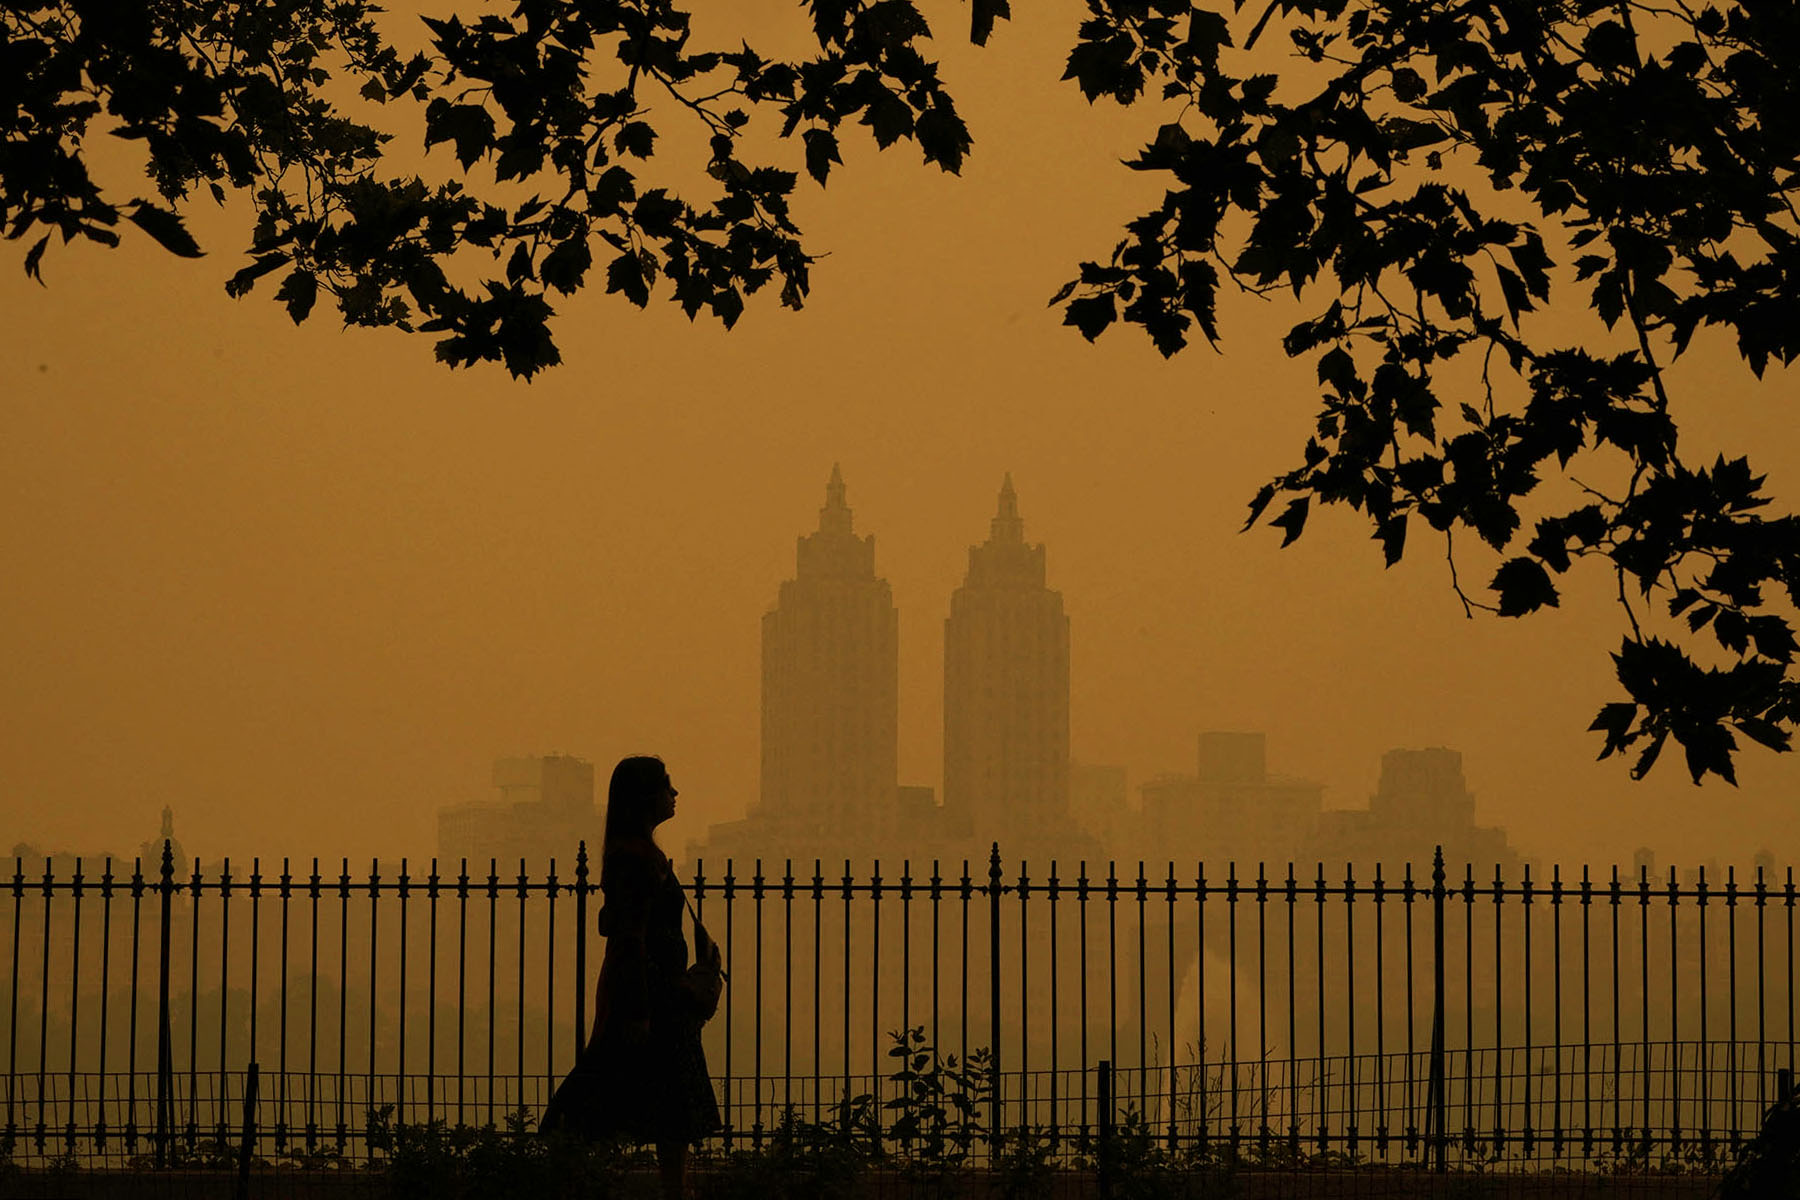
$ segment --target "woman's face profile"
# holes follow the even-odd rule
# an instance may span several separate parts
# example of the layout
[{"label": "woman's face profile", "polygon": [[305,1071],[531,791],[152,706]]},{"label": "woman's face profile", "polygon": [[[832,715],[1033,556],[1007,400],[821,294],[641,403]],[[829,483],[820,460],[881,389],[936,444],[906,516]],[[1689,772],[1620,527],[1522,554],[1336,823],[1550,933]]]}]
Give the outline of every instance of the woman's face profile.
[{"label": "woman's face profile", "polygon": [[669,776],[665,774],[658,792],[652,802],[653,824],[660,824],[669,819],[675,814],[678,792]]}]

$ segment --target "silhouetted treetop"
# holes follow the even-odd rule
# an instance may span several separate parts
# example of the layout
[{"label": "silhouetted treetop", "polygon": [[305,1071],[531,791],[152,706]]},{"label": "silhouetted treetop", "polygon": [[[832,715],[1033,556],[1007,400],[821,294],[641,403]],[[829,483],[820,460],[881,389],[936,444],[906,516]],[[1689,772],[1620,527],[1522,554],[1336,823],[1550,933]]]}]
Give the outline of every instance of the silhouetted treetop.
[{"label": "silhouetted treetop", "polygon": [[[911,0],[813,0],[806,7],[819,53],[802,61],[769,60],[744,43],[698,46],[687,9],[665,0],[521,0],[508,15],[427,19],[431,50],[404,57],[386,42],[367,0],[31,0],[6,8],[0,84],[9,114],[0,164],[0,221],[11,239],[34,235],[24,265],[35,278],[52,234],[116,245],[123,216],[177,255],[200,254],[178,211],[201,187],[222,202],[227,190],[249,192],[257,210],[249,262],[226,286],[237,297],[278,273],[276,296],[300,322],[326,291],[348,323],[436,332],[438,357],[453,366],[493,360],[524,376],[561,360],[550,331],[552,293],[570,294],[595,278],[641,307],[661,280],[691,318],[703,310],[732,326],[749,295],[775,284],[783,304],[799,308],[807,292],[810,257],[788,212],[798,170],[741,155],[754,120],[768,121],[820,185],[839,161],[843,125],[862,125],[881,148],[908,139],[941,170],[959,171],[971,138],[923,45],[931,31]],[[444,183],[384,174],[377,105],[423,104],[426,147],[446,145],[461,168]],[[88,171],[87,145],[100,132],[140,144],[155,198],[106,195]],[[699,123],[705,160],[662,163],[650,106],[665,116]],[[972,35],[981,42],[1006,12],[1006,0],[974,0]],[[452,260],[468,247],[490,252],[486,272]]]},{"label": "silhouetted treetop", "polygon": [[[1161,204],[1130,223],[1109,258],[1087,263],[1058,297],[1066,321],[1091,340],[1116,321],[1140,326],[1165,356],[1182,350],[1193,330],[1216,345],[1218,288],[1291,292],[1306,309],[1282,342],[1286,354],[1314,359],[1322,407],[1297,464],[1260,490],[1249,511],[1296,539],[1315,501],[1362,511],[1390,566],[1422,529],[1445,543],[1470,532],[1502,557],[1484,601],[1457,589],[1465,604],[1516,617],[1559,603],[1558,579],[1586,559],[1611,569],[1630,629],[1614,661],[1629,700],[1604,706],[1591,728],[1606,735],[1602,756],[1636,747],[1639,776],[1674,736],[1696,781],[1711,771],[1732,781],[1737,736],[1786,750],[1800,705],[1791,617],[1800,579],[1800,530],[1791,516],[1769,516],[1761,479],[1743,459],[1691,462],[1682,455],[1666,370],[1703,325],[1727,330],[1752,373],[1800,353],[1800,247],[1793,196],[1800,183],[1800,7],[1560,0],[1281,0],[1234,12],[1169,0],[1093,0],[1066,70],[1087,97],[1133,104],[1149,93],[1181,107],[1128,166],[1167,181]],[[1285,37],[1301,65],[1277,78],[1244,51]],[[1660,637],[1639,607],[1654,602],[1679,619]],[[1567,317],[1574,295],[1597,317],[1592,337]],[[1533,494],[1546,477],[1562,477],[1561,498]],[[1534,318],[1554,292],[1564,316]]]}]

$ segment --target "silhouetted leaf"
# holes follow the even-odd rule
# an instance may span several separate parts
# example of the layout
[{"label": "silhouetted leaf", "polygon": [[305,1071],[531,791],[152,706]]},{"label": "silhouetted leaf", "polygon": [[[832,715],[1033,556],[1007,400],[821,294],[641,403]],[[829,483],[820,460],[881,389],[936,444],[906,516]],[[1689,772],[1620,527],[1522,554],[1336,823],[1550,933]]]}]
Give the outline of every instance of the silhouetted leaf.
[{"label": "silhouetted leaf", "polygon": [[972,0],[970,40],[975,45],[985,45],[993,31],[996,21],[1010,19],[1010,8],[1008,0]]},{"label": "silhouetted leaf", "polygon": [[822,128],[807,129],[802,135],[808,172],[822,185],[826,182],[832,164],[842,164],[836,137],[830,130]]},{"label": "silhouetted leaf", "polygon": [[293,322],[298,325],[309,315],[317,298],[318,284],[317,277],[310,271],[298,269],[288,275],[276,293],[276,299],[284,303]]},{"label": "silhouetted leaf", "polygon": [[27,276],[36,279],[41,283],[40,263],[50,238],[50,234],[45,234],[34,243],[28,252],[24,260],[24,270]]},{"label": "silhouetted leaf", "polygon": [[1545,606],[1557,606],[1559,602],[1557,591],[1548,573],[1541,564],[1530,558],[1519,557],[1508,560],[1498,569],[1490,587],[1499,594],[1499,615],[1504,616],[1521,616]]},{"label": "silhouetted leaf", "polygon": [[614,146],[620,152],[644,159],[652,156],[656,135],[655,131],[648,123],[641,121],[631,121],[622,126],[614,136]]},{"label": "silhouetted leaf", "polygon": [[621,254],[610,263],[607,272],[607,293],[619,292],[639,307],[647,306],[649,296],[649,290],[642,263],[636,253],[628,251]]},{"label": "silhouetted leaf", "polygon": [[178,215],[144,201],[135,201],[129,216],[130,220],[170,252],[179,256],[193,258],[202,256],[203,252],[186,229]]},{"label": "silhouetted leaf", "polygon": [[1382,543],[1385,565],[1391,567],[1402,559],[1404,550],[1407,522],[1405,513],[1389,518],[1378,523],[1375,536]]},{"label": "silhouetted leaf", "polygon": [[1303,496],[1289,502],[1282,514],[1272,519],[1271,524],[1285,532],[1281,544],[1284,548],[1292,543],[1301,535],[1307,518],[1310,505],[1310,497]]},{"label": "silhouetted leaf", "polygon": [[1114,297],[1109,292],[1097,295],[1078,298],[1067,303],[1063,324],[1076,326],[1088,341],[1093,342],[1104,329],[1116,319],[1117,309]]}]

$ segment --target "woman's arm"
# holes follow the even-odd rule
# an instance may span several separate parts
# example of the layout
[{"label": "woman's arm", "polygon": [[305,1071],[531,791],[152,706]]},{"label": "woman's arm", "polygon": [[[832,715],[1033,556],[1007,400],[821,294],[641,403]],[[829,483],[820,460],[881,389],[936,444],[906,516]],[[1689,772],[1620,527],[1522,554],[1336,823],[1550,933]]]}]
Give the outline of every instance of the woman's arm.
[{"label": "woman's arm", "polygon": [[605,865],[605,909],[608,940],[605,959],[611,1013],[622,1023],[644,1022],[650,1017],[648,934],[650,909],[655,883],[655,866],[638,853],[620,852],[610,855]]}]

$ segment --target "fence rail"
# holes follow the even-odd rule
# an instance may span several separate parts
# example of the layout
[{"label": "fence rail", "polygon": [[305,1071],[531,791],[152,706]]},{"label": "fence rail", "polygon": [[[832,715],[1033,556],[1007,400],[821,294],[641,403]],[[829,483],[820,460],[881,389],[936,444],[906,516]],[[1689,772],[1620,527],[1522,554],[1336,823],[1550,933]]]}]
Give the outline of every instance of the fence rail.
[{"label": "fence rail", "polygon": [[[1387,1162],[1660,1163],[1728,1158],[1758,1126],[1781,1068],[1794,1068],[1795,879],[1623,878],[1449,875],[1439,855],[1426,875],[1268,873],[1147,871],[1145,863],[1007,874],[997,845],[986,860],[830,872],[821,861],[684,871],[696,908],[723,949],[729,982],[706,1043],[730,1141],[760,1142],[790,1108],[815,1122],[862,1094],[879,1114],[900,1097],[893,1034],[916,1028],[915,1049],[989,1072],[980,1115],[990,1131],[1029,1129],[1073,1147],[1118,1112],[1172,1145],[1224,1146],[1251,1155],[1342,1155]],[[583,846],[569,875],[443,865],[324,869],[177,865],[166,843],[159,864],[16,863],[0,894],[6,1052],[4,1139],[15,1155],[187,1161],[238,1138],[248,1117],[261,1147],[303,1156],[363,1156],[367,1112],[391,1105],[398,1120],[482,1124],[540,1110],[589,1021],[598,887]],[[1111,1063],[1104,1113],[1093,1068]]]}]

